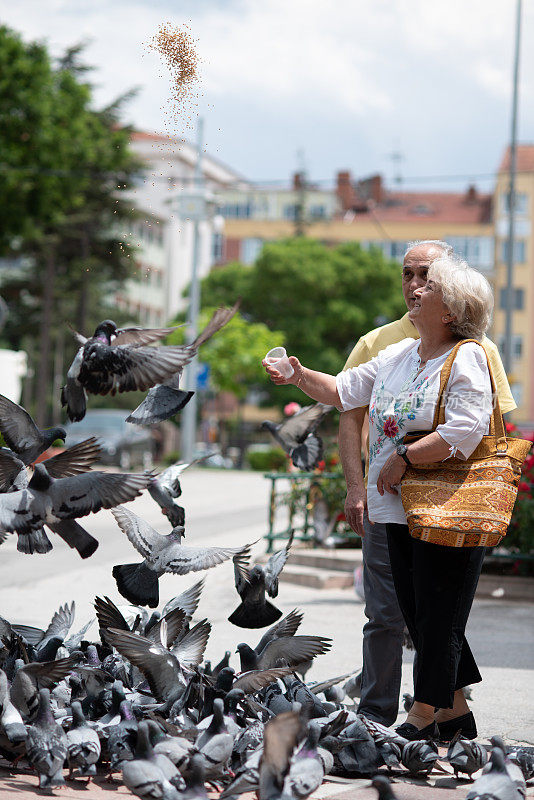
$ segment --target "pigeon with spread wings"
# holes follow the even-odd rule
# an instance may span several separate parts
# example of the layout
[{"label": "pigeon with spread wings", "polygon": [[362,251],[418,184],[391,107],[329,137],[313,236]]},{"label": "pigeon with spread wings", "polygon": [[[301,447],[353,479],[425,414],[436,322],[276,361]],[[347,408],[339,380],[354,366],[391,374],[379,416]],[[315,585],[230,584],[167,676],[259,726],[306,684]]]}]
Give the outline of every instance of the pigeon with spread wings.
[{"label": "pigeon with spread wings", "polygon": [[61,402],[67,409],[67,415],[71,421],[80,421],[86,414],[87,393],[104,395],[137,390],[144,391],[169,378],[194,357],[196,351],[190,347],[172,346],[149,347],[148,345],[168,335],[175,328],[147,329],[132,328],[120,330],[112,320],[105,320],[97,326],[93,336],[88,338],[75,334],[80,346],[68,371],[65,385],[61,393]]},{"label": "pigeon with spread wings", "polygon": [[282,612],[266,599],[266,593],[274,599],[278,593],[278,578],[287,560],[293,539],[292,531],[285,547],[271,556],[265,565],[257,564],[250,568],[248,561],[244,559],[242,555],[234,559],[234,572],[236,589],[241,598],[241,603],[228,618],[234,625],[244,628],[261,628],[274,623],[282,616]]},{"label": "pigeon with spread wings", "polygon": [[[149,391],[145,399],[130,415],[127,419],[128,422],[141,425],[152,425],[166,420],[172,417],[188,403],[194,392],[181,390],[179,387],[183,369],[182,364],[173,375],[160,382]],[[215,311],[207,325],[191,344],[184,347],[191,355],[191,359],[195,356],[200,346],[210,339],[217,332],[228,323],[238,310],[241,301],[237,301],[232,308],[220,308]]]},{"label": "pigeon with spread wings", "polygon": [[111,510],[119,526],[139,553],[144,557],[144,562],[114,566],[112,573],[116,581],[120,594],[132,603],[155,608],[159,602],[159,577],[167,572],[182,575],[211,568],[234,556],[241,555],[245,558],[251,545],[240,547],[194,547],[182,546],[181,541],[184,534],[184,526],[177,526],[167,535],[160,534],[146,522],[128,509],[118,506]]},{"label": "pigeon with spread wings", "polygon": [[316,431],[321,422],[334,407],[320,402],[303,408],[282,423],[278,424],[268,421],[264,421],[261,427],[269,431],[278,444],[282,446],[297,468],[307,471],[313,470],[321,459],[323,454],[323,443]]},{"label": "pigeon with spread wings", "polygon": [[83,559],[89,556],[97,549],[98,542],[74,520],[98,511],[102,508],[108,509],[139,496],[149,483],[149,476],[134,474],[118,474],[93,471],[65,478],[55,479],[49,474],[44,464],[39,463],[26,489],[0,495],[0,530],[15,532],[20,537],[42,529],[45,523],[71,547],[76,548]]}]

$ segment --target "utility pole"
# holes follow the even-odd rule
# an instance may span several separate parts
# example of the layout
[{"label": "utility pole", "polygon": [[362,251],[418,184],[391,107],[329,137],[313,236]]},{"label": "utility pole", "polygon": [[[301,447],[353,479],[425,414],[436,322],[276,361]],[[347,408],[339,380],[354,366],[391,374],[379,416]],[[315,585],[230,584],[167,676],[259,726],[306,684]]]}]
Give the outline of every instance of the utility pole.
[{"label": "utility pole", "polygon": [[[187,344],[192,343],[197,335],[200,304],[199,263],[200,249],[200,224],[205,218],[205,211],[204,182],[202,170],[203,142],[203,119],[199,116],[197,124],[197,149],[195,168],[193,180],[192,207],[197,212],[192,214],[193,230],[193,240],[192,263],[187,332]],[[183,383],[195,392],[191,399],[182,412],[181,437],[181,461],[190,462],[193,458],[196,437],[197,417],[197,395],[196,391],[197,359],[195,358],[186,368],[186,379]]]},{"label": "utility pole", "polygon": [[304,152],[301,147],[297,153],[299,171],[296,176],[296,184],[295,188],[297,192],[297,202],[295,206],[295,237],[304,236],[306,227],[306,201],[307,177],[305,163]]},{"label": "utility pole", "polygon": [[515,229],[516,197],[517,138],[518,85],[519,81],[520,47],[522,0],[517,0],[516,13],[515,46],[513,77],[513,91],[511,129],[509,174],[508,209],[508,238],[507,267],[506,296],[505,330],[504,353],[504,367],[507,374],[511,374],[513,366],[512,351],[512,318],[514,307],[514,285]]}]

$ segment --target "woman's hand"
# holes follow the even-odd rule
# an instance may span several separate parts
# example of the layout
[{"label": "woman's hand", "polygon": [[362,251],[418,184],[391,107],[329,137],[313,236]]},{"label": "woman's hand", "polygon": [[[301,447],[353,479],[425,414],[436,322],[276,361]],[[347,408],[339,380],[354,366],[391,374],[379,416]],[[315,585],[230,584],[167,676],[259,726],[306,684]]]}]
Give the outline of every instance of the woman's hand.
[{"label": "woman's hand", "polygon": [[378,477],[377,484],[377,490],[382,497],[385,491],[397,495],[399,491],[394,487],[400,484],[403,475],[407,467],[406,463],[403,458],[394,452],[388,459],[382,468]]},{"label": "woman's hand", "polygon": [[266,360],[262,360],[262,364],[265,368],[273,383],[277,385],[286,385],[291,384],[296,385],[302,376],[303,368],[297,357],[290,356],[289,361],[294,371],[292,377],[286,378],[277,370],[275,365],[269,364]]}]

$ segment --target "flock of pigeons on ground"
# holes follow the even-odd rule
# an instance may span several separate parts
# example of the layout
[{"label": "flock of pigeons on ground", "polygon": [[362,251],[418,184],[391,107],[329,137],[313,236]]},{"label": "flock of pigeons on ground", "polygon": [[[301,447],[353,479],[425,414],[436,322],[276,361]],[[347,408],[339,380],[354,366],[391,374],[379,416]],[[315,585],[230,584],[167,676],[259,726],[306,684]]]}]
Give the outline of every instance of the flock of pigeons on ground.
[{"label": "flock of pigeons on ground", "polygon": [[[296,608],[286,616],[266,597],[275,598],[292,541],[263,564],[250,565],[250,547],[193,547],[182,545],[186,525],[179,478],[188,464],[175,464],[161,473],[123,474],[91,470],[101,454],[97,440],[89,439],[36,464],[53,442],[66,436],[64,428],[39,429],[24,408],[0,395],[0,430],[7,446],[0,449],[0,540],[16,534],[18,551],[29,554],[51,551],[50,530],[86,559],[94,553],[99,543],[76,520],[106,507],[144,560],[113,567],[118,592],[132,605],[119,607],[108,597],[94,598],[95,617],[74,635],[75,603],[60,607],[45,630],[0,619],[0,755],[14,766],[27,764],[38,774],[40,790],[49,792],[64,784],[64,766],[74,779],[122,773],[122,782],[138,797],[156,800],[202,800],[208,785],[222,791],[220,800],[233,800],[248,791],[256,792],[261,800],[303,800],[319,788],[326,775],[369,776],[381,799],[395,798],[394,790],[382,769],[424,777],[441,766],[436,742],[408,742],[394,731],[357,714],[353,701],[358,696],[360,675],[342,675],[316,684],[304,680],[313,660],[331,648],[330,638],[297,633],[304,616]],[[110,320],[100,324],[91,338],[82,339],[61,396],[72,421],[85,415],[87,395],[149,389],[148,395],[128,419],[139,424],[154,424],[176,414],[192,394],[179,389],[180,370],[195,356],[199,346],[224,325],[237,309],[218,309],[206,328],[191,345],[148,347],[171,330],[118,329]],[[255,645],[238,644],[239,670],[231,668],[229,651],[215,667],[203,659],[212,624],[206,619],[193,620],[201,596],[203,580],[172,599],[159,611],[148,612],[160,606],[158,578],[166,572],[182,575],[207,570],[232,557],[239,601],[228,621],[244,629],[268,628]],[[470,776],[484,768],[466,797],[472,799],[518,800],[525,795],[525,782],[534,776],[534,754],[522,748],[511,751],[496,737],[490,755],[479,743],[458,739],[450,744],[447,758],[455,773]],[[331,408],[316,403],[270,431],[303,470],[311,468],[321,455],[321,445],[315,429]],[[147,489],[173,528],[165,536],[123,505]],[[97,619],[98,636],[88,634]]]}]

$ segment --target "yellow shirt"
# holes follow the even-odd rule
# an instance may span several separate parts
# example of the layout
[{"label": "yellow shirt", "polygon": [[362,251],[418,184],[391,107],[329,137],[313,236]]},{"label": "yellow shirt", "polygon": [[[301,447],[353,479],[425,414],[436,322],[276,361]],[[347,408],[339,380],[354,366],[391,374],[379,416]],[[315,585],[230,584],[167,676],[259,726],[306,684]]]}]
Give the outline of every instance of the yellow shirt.
[{"label": "yellow shirt", "polygon": [[[406,313],[402,318],[375,329],[361,337],[353,349],[344,366],[344,370],[357,366],[370,360],[386,347],[409,337],[419,339],[419,334]],[[515,409],[516,405],[512,395],[497,346],[485,336],[482,341],[488,355],[502,413],[506,413]]]}]

